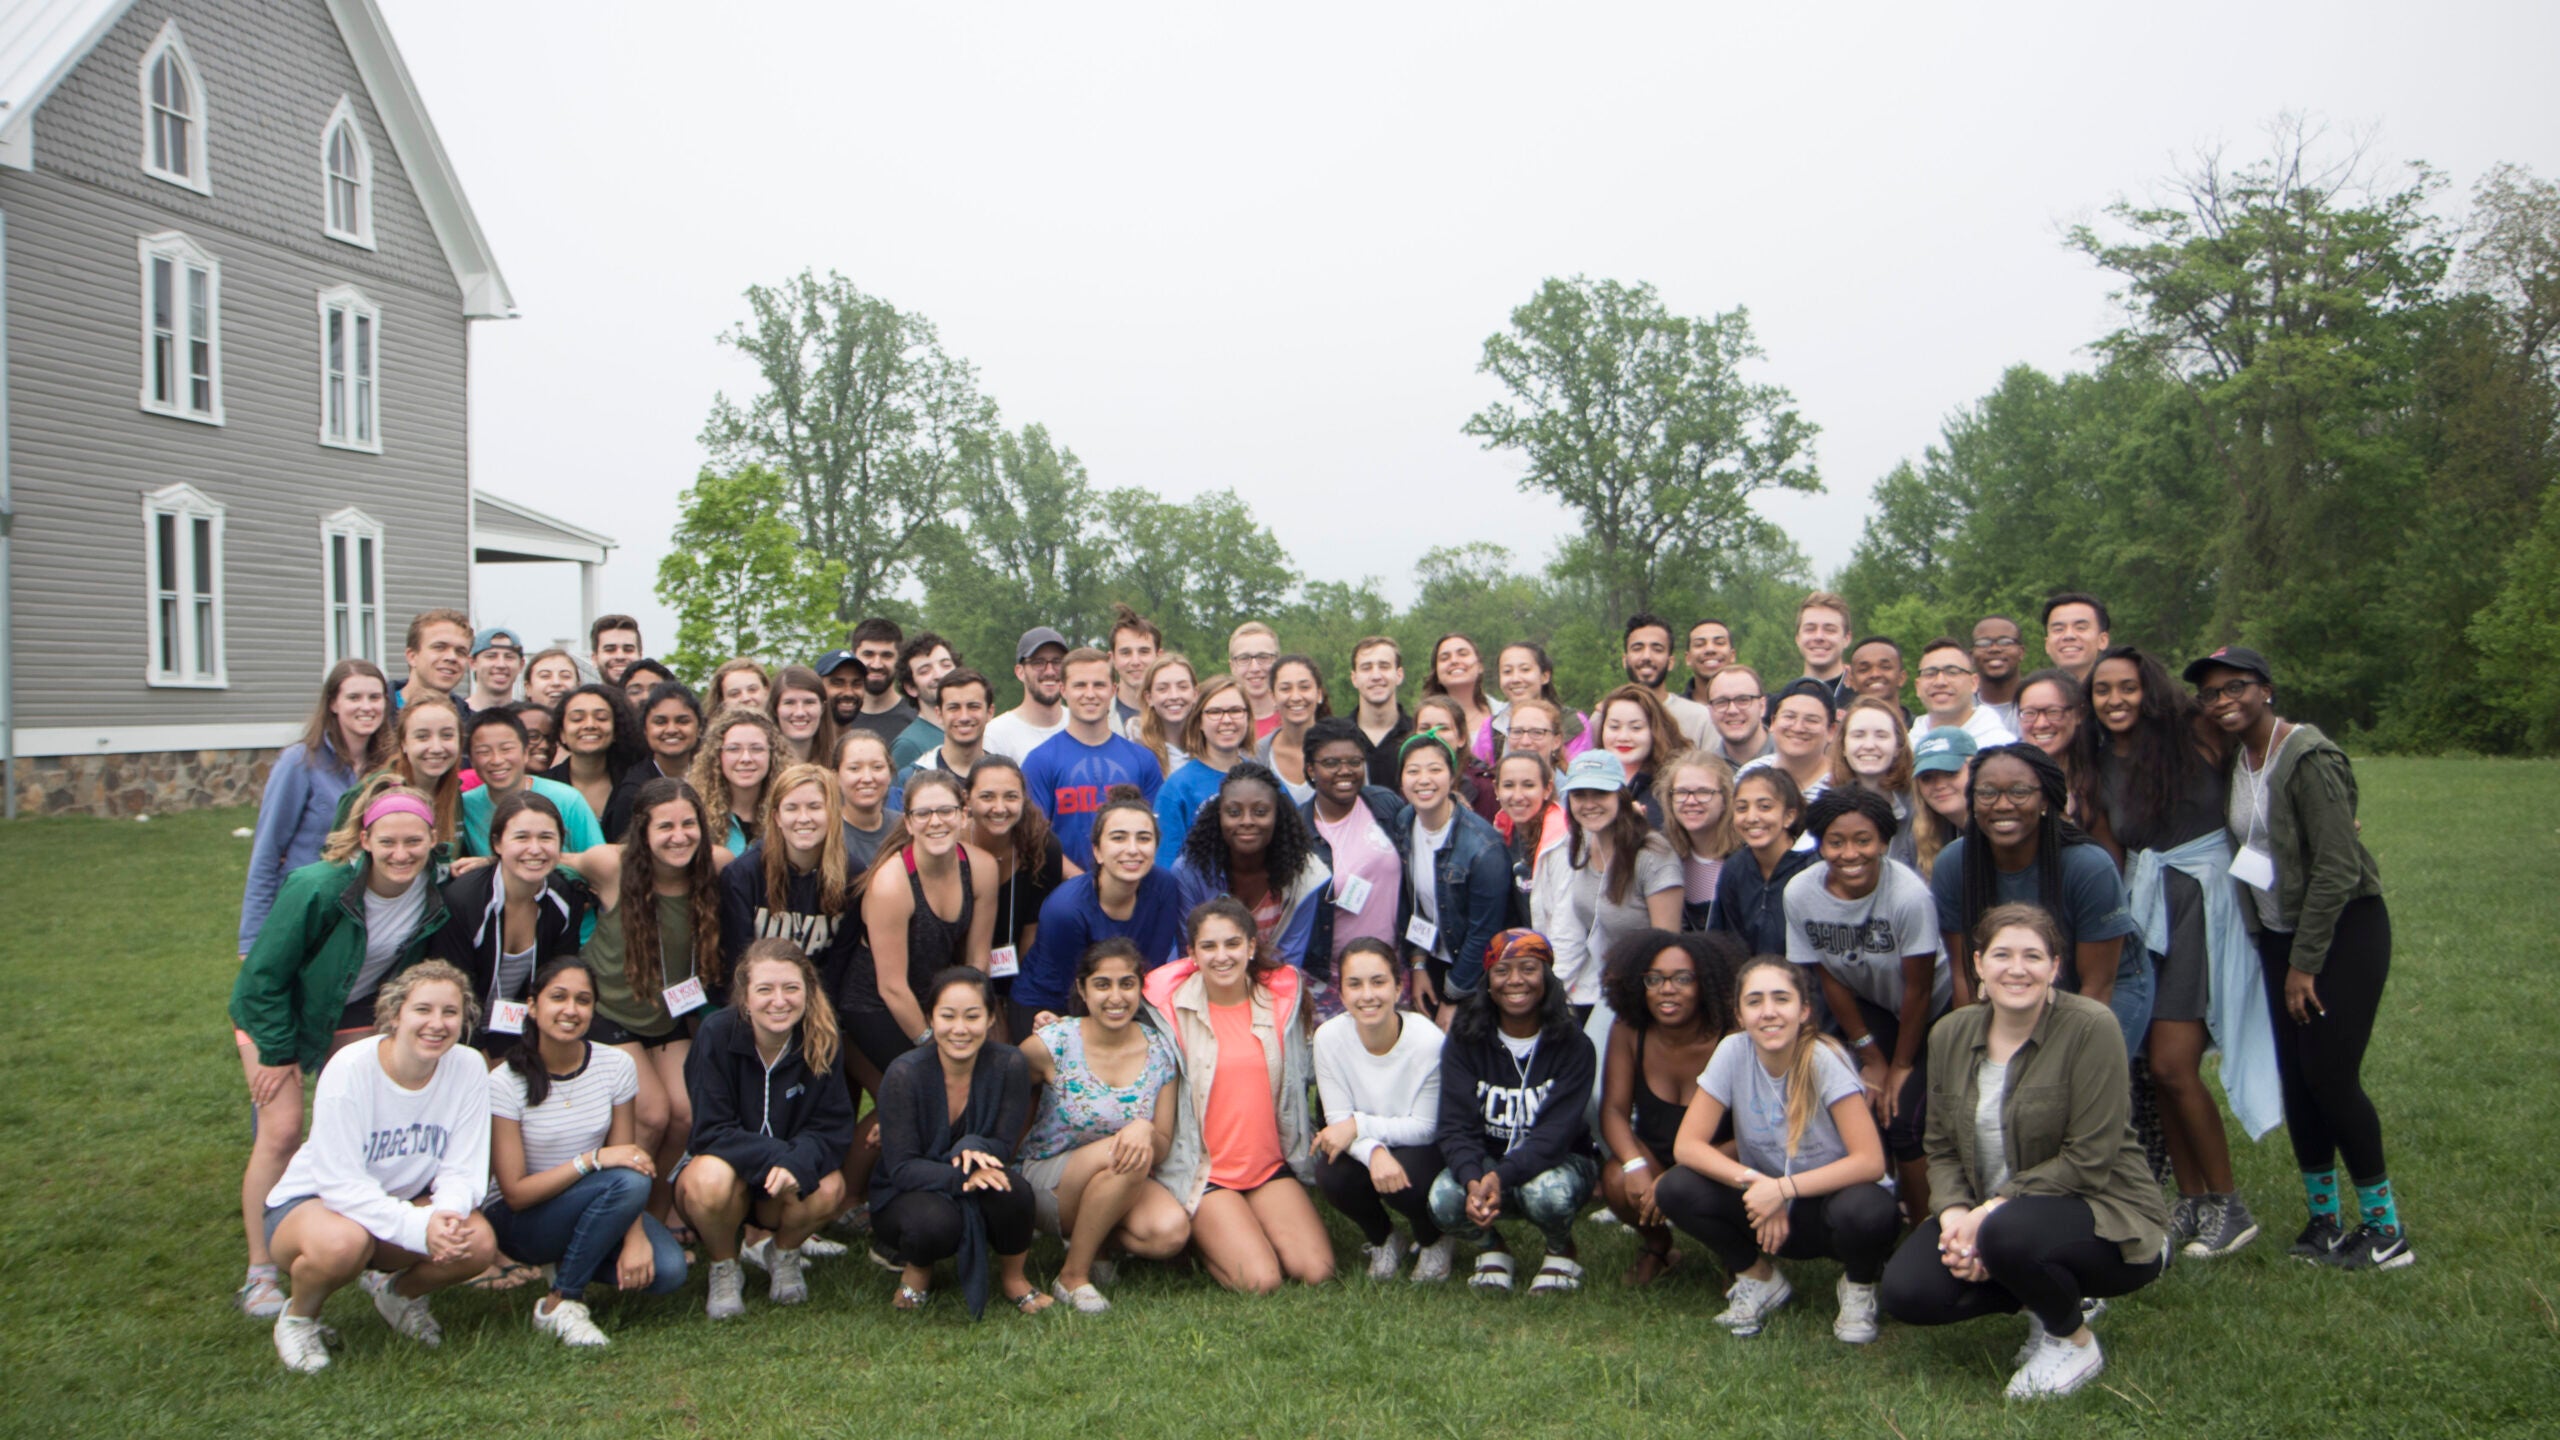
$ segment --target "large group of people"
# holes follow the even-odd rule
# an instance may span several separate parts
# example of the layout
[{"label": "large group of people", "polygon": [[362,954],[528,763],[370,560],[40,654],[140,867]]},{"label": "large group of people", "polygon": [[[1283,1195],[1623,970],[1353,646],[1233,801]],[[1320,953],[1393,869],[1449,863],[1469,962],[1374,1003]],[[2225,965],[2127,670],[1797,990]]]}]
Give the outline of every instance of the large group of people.
[{"label": "large group of people", "polygon": [[[2096,596],[2056,594],[2040,616],[2050,668],[2030,670],[2011,616],[1904,651],[1817,591],[1797,616],[1802,675],[1778,685],[1739,661],[1730,624],[1627,620],[1622,683],[1578,709],[1539,644],[1441,636],[1410,705],[1398,642],[1363,638],[1337,676],[1257,622],[1235,628],[1223,671],[1194,664],[1127,607],[1088,645],[1043,626],[1019,638],[1014,709],[941,638],[873,618],[811,665],[731,659],[694,688],[645,655],[636,621],[605,616],[578,655],[435,609],[409,625],[403,686],[361,659],[329,671],[305,736],[272,767],[244,891],[231,1019],[256,1122],[241,1195],[249,1268],[236,1298],[295,1372],[329,1365],[326,1297],[356,1282],[400,1335],[434,1346],[438,1289],[538,1287],[530,1323],[569,1346],[609,1344],[589,1294],[666,1295],[702,1268],[710,1319],[743,1315],[750,1266],[774,1306],[807,1299],[806,1265],[861,1248],[898,1276],[890,1305],[923,1309],[948,1279],[968,1310],[1103,1312],[1119,1265],[1194,1257],[1216,1285],[1250,1295],[1337,1276],[1322,1200],[1359,1233],[1365,1276],[1552,1297],[1584,1288],[1583,1226],[1612,1221],[1638,1242],[1625,1285],[1654,1285],[1698,1249],[1723,1279],[1718,1326],[1751,1337],[1793,1298],[1787,1262],[1837,1261],[1833,1336],[2026,1312],[2012,1397],[2066,1395],[2100,1372],[2097,1314],[2183,1258],[2229,1257],[2259,1236],[2201,1060],[2216,1049],[2231,1113],[2251,1138],[2286,1124],[2307,1202],[2294,1256],[2350,1272],[2413,1262],[2361,1067],[2389,970],[2391,929],[2344,752],[2277,709],[2277,675],[2256,651],[2225,646],[2182,667],[2112,639]],[[1045,1288],[1027,1263],[1042,1233],[1065,1251]]]}]

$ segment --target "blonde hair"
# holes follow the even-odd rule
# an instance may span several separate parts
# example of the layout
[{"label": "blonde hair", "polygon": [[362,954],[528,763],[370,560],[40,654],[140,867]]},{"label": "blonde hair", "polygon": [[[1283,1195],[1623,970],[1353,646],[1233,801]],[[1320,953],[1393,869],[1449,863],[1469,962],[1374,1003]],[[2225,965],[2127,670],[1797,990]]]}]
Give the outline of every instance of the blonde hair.
[{"label": "blonde hair", "polygon": [[705,684],[703,692],[714,711],[730,704],[722,695],[722,685],[728,675],[750,671],[765,685],[770,695],[772,677],[760,663],[750,658],[740,657],[725,662],[716,668]]},{"label": "blonde hair", "polygon": [[701,799],[704,809],[704,844],[723,845],[734,816],[734,796],[720,766],[720,743],[729,731],[744,726],[759,728],[768,739],[769,757],[763,795],[759,797],[758,812],[767,808],[762,802],[771,795],[774,776],[792,753],[777,723],[766,712],[735,705],[718,711],[704,730],[686,779]]},{"label": "blonde hair", "polygon": [[[1157,677],[1168,668],[1179,667],[1191,675],[1195,685],[1195,710],[1199,680],[1197,668],[1179,652],[1164,651],[1148,666],[1141,684],[1140,701],[1142,712],[1139,741],[1151,752],[1165,775],[1169,776],[1174,766],[1170,752],[1174,738],[1165,735],[1163,719],[1151,703],[1152,688]],[[1184,730],[1187,736],[1190,721],[1186,715]],[[1121,629],[1134,629],[1138,626],[1124,625]]]},{"label": "blonde hair", "polygon": [[479,1003],[470,980],[460,969],[443,960],[426,960],[386,978],[376,990],[374,1004],[375,1032],[381,1035],[390,1035],[396,1030],[398,1014],[411,994],[423,984],[448,983],[456,987],[462,998],[466,1030],[477,1030],[481,1017]]},{"label": "blonde hair", "polygon": [[1760,955],[1751,958],[1735,975],[1734,1014],[1740,1014],[1740,998],[1753,974],[1763,969],[1776,969],[1787,975],[1790,988],[1807,1007],[1782,1072],[1788,1091],[1785,1153],[1791,1163],[1801,1147],[1803,1135],[1820,1103],[1815,1075],[1818,1049],[1826,1045],[1854,1070],[1854,1063],[1840,1043],[1818,1032],[1805,990],[1803,971],[1779,955]]},{"label": "blonde hair", "polygon": [[[464,734],[459,707],[448,695],[434,694],[408,703],[393,714],[392,723],[398,726],[384,772],[396,776],[400,783],[424,791],[435,814],[434,836],[440,842],[454,842],[458,837],[461,788],[458,774],[467,762],[467,738]],[[439,708],[453,714],[456,728],[456,759],[452,768],[432,782],[420,782],[406,751],[406,725],[416,714]]]},{"label": "blonde hair", "polygon": [[[1899,706],[1876,696],[1860,695],[1843,708],[1837,718],[1829,788],[1859,785],[1892,798],[1912,795],[1914,791],[1914,753],[1906,722],[1902,720]],[[1886,718],[1895,737],[1895,756],[1884,775],[1872,779],[1858,774],[1851,768],[1847,753],[1846,732],[1850,717],[1862,710],[1879,712]]]},{"label": "blonde hair", "polygon": [[791,964],[800,974],[804,984],[805,1008],[799,1028],[804,1061],[812,1071],[823,1074],[834,1067],[840,1048],[840,1029],[837,1015],[806,952],[796,943],[784,937],[764,937],[749,944],[732,977],[733,1006],[743,1018],[747,1012],[749,975],[758,963]]},{"label": "blonde hair", "polygon": [[324,841],[320,857],[324,862],[339,863],[353,858],[361,851],[365,828],[362,817],[374,803],[387,795],[403,795],[433,806],[433,802],[427,794],[404,783],[396,772],[387,770],[373,774],[360,783],[346,803],[343,822],[330,832]]},{"label": "blonde hair", "polygon": [[[789,909],[788,887],[791,870],[787,844],[779,842],[775,825],[781,800],[804,785],[815,784],[820,788],[827,813],[817,868],[820,912],[829,916],[842,915],[852,897],[841,817],[841,803],[835,771],[828,766],[806,762],[793,765],[766,783],[759,829],[765,897],[768,908],[778,913]],[[706,834],[705,844],[715,842]]]},{"label": "blonde hair", "polygon": [[[1681,755],[1668,770],[1657,770],[1667,781],[1656,793],[1664,808],[1665,832],[1674,851],[1683,861],[1702,858],[1721,861],[1741,846],[1733,815],[1736,782],[1733,769],[1723,758],[1700,750]],[[1725,800],[1719,818],[1709,830],[1705,847],[1698,846],[1690,832],[1678,822],[1670,792],[1678,786],[1681,771],[1701,771],[1714,776]]]}]

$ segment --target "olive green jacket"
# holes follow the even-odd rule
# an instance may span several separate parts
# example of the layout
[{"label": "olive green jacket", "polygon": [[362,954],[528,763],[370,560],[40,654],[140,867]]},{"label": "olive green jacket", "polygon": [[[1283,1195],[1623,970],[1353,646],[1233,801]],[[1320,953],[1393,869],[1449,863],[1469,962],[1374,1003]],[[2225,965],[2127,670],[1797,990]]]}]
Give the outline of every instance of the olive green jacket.
[{"label": "olive green jacket", "polygon": [[1924,1144],[1933,1209],[1978,1205],[1994,1197],[2077,1196],[2090,1204],[2097,1236],[2118,1243],[2128,1264],[2146,1264],[2164,1255],[2168,1212],[2130,1119],[2130,1077],[2121,1028],[2107,1004],[2057,991],[2047,1011],[2009,1062],[2001,1110],[2008,1177],[1996,1192],[1989,1191],[1973,1125],[1992,1009],[1983,1001],[1953,1010],[1939,1021],[1929,1036],[1929,1099]]},{"label": "olive green jacket", "polygon": [[[2300,723],[2286,738],[2268,779],[2268,835],[2277,878],[2275,897],[2295,936],[2289,966],[2316,976],[2324,968],[2339,914],[2349,901],[2382,893],[2378,865],[2362,844],[2357,827],[2358,788],[2347,755],[2314,726]],[[2253,935],[2262,927],[2256,904],[2243,895],[2242,914]],[[2248,784],[2236,767],[2240,752],[2235,748],[2233,785]]]}]

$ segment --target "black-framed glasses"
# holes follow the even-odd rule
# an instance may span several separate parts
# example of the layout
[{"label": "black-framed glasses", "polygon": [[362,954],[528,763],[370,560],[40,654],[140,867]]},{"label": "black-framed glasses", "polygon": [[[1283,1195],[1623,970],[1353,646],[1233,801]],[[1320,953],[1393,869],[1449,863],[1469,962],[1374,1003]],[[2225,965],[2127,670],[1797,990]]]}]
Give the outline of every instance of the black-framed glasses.
[{"label": "black-framed glasses", "polygon": [[1921,668],[1917,673],[1921,679],[1936,679],[1975,674],[1972,668],[1964,666],[1942,665]]},{"label": "black-framed glasses", "polygon": [[1971,647],[1977,650],[1994,649],[2023,649],[2023,640],[2018,637],[1989,637],[1973,639]]},{"label": "black-framed glasses", "polygon": [[2198,686],[2199,699],[2206,702],[2221,700],[2237,701],[2245,697],[2253,686],[2260,683],[2253,678],[2244,677],[2231,680],[2215,686]]},{"label": "black-framed glasses", "polygon": [[1759,704],[1764,701],[1766,695],[1756,693],[1747,695],[1712,698],[1707,703],[1710,709],[1728,709]]},{"label": "black-framed glasses", "polygon": [[2022,807],[2039,798],[2043,793],[2040,787],[2032,785],[2018,785],[2005,787],[1978,786],[1974,792],[1976,805],[1986,807],[1995,806],[2003,802]]},{"label": "black-framed glasses", "polygon": [[1648,971],[1642,977],[1643,987],[1648,990],[1669,989],[1696,989],[1697,977],[1694,971],[1682,971],[1668,972]]}]

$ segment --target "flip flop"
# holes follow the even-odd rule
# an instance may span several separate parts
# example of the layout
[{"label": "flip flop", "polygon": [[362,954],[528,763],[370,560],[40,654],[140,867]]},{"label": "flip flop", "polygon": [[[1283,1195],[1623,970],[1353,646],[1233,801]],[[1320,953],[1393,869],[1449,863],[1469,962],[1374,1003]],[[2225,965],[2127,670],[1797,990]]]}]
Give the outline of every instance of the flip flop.
[{"label": "flip flop", "polygon": [[893,1309],[905,1312],[921,1311],[930,1301],[933,1293],[930,1289],[918,1289],[901,1284],[893,1298]]},{"label": "flip flop", "polygon": [[542,1280],[542,1270],[538,1266],[512,1261],[493,1264],[487,1271],[467,1282],[470,1288],[494,1293],[512,1290]]},{"label": "flip flop", "polygon": [[1009,1297],[1009,1301],[1021,1314],[1028,1315],[1039,1313],[1051,1307],[1054,1302],[1051,1297],[1035,1287],[1019,1296]]}]

